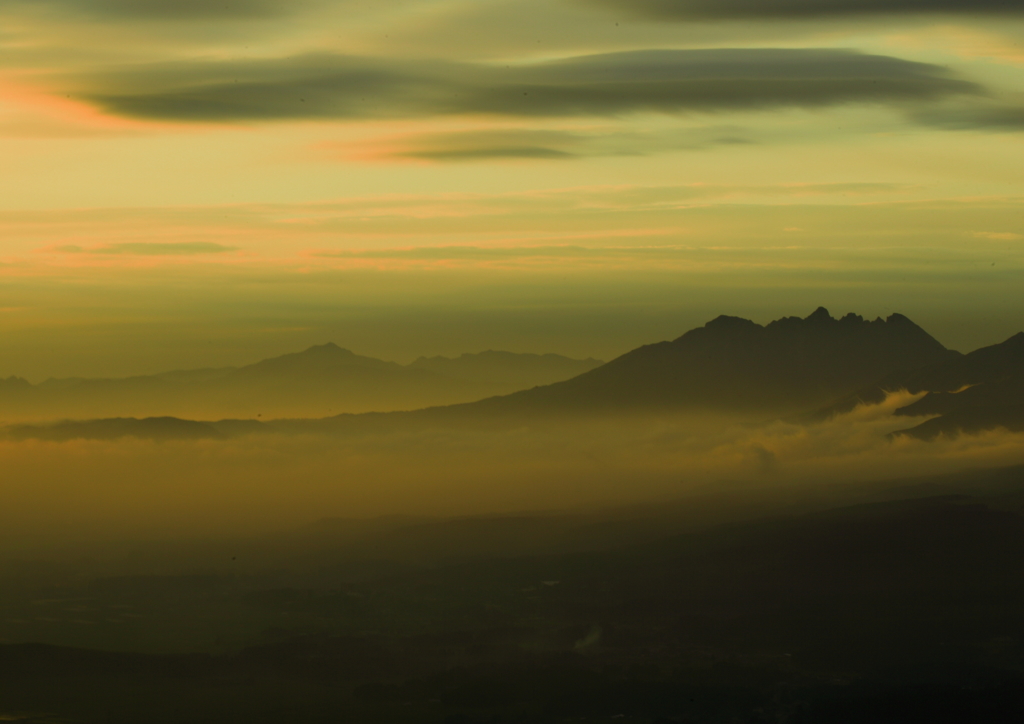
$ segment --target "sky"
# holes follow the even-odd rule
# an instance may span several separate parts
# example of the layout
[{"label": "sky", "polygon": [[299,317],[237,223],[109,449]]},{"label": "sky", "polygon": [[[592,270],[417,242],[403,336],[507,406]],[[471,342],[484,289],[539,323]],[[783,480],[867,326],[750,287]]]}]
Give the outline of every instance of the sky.
[{"label": "sky", "polygon": [[711,0],[219,0],[0,0],[0,377],[104,376],[248,362],[330,341],[366,354],[397,360],[494,348],[609,359],[641,344],[672,338],[724,312],[761,322],[826,306],[835,314],[907,314],[948,346],[965,351],[1004,340],[1024,326],[1024,5],[1006,0]]}]

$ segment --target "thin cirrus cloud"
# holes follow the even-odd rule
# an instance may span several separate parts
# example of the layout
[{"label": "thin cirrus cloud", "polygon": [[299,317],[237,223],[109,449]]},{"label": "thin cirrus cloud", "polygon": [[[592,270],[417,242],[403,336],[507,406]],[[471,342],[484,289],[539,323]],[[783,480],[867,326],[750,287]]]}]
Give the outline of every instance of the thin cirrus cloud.
[{"label": "thin cirrus cloud", "polygon": [[327,55],[311,55],[285,59],[159,64],[92,78],[78,96],[110,113],[135,118],[189,122],[267,121],[292,119],[401,118],[449,115],[492,115],[522,117],[614,116],[635,112],[665,112],[751,110],[786,107],[819,107],[850,103],[895,104],[985,93],[981,86],[955,76],[942,66],[841,49],[705,49],[632,51],[584,56],[525,65],[499,65]]},{"label": "thin cirrus cloud", "polygon": [[197,255],[220,254],[237,251],[237,247],[227,246],[219,244],[206,242],[195,242],[191,243],[123,243],[109,244],[91,247],[83,247],[79,245],[66,245],[54,247],[45,250],[62,254],[79,254],[109,256],[192,256]]},{"label": "thin cirrus cloud", "polygon": [[587,138],[583,135],[566,131],[514,129],[496,129],[492,130],[427,134],[405,138],[396,148],[384,151],[378,155],[388,158],[423,160],[439,162],[453,162],[496,159],[564,159],[586,155]]},{"label": "thin cirrus cloud", "polygon": [[1002,14],[1024,14],[1024,5],[1017,0],[585,0],[591,4],[602,5],[637,16],[681,20],[701,19],[730,20],[777,18],[790,19],[877,15],[942,14],[971,15]]},{"label": "thin cirrus cloud", "polygon": [[0,0],[0,9],[47,9],[74,16],[96,17],[109,20],[200,21],[213,20],[238,20],[266,18],[292,14],[311,4],[311,0],[226,0]]},{"label": "thin cirrus cloud", "polygon": [[690,252],[694,250],[674,247],[609,247],[595,248],[573,245],[528,246],[510,247],[486,247],[460,245],[456,246],[345,250],[314,250],[307,253],[310,257],[345,259],[396,260],[430,261],[443,260],[489,260],[532,259],[552,258],[556,259],[579,258],[594,256],[632,259],[639,256],[651,256],[659,258],[677,255],[683,251]]},{"label": "thin cirrus cloud", "polygon": [[454,163],[490,160],[543,159],[552,160],[609,156],[643,156],[666,151],[696,151],[724,145],[743,145],[755,143],[743,129],[723,126],[657,132],[634,133],[620,130],[613,132],[580,132],[515,128],[506,128],[413,134],[397,138],[385,138],[368,145],[363,141],[352,147],[346,155],[356,158],[426,161],[440,163]]}]

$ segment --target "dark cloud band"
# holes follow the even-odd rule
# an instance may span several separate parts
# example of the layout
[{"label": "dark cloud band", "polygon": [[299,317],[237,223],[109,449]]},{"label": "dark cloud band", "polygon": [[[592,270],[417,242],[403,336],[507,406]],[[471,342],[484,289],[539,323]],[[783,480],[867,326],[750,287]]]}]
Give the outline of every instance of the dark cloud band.
[{"label": "dark cloud band", "polygon": [[757,19],[772,18],[789,19],[902,14],[1024,14],[1024,5],[1018,0],[585,0],[591,4],[604,5],[628,14],[663,19]]},{"label": "dark cloud band", "polygon": [[1004,132],[1024,132],[1024,106],[981,106],[973,104],[968,107],[923,109],[913,114],[913,118],[920,123],[947,130],[966,130]]},{"label": "dark cloud band", "polygon": [[718,49],[643,51],[587,56],[527,66],[500,66],[328,56],[244,62],[192,63],[148,67],[119,75],[93,78],[82,97],[116,115],[193,122],[217,122],[311,118],[374,118],[480,114],[511,116],[607,116],[643,111],[672,112],[824,106],[848,103],[895,103],[983,92],[977,85],[954,77],[942,67],[884,56],[829,49]]}]

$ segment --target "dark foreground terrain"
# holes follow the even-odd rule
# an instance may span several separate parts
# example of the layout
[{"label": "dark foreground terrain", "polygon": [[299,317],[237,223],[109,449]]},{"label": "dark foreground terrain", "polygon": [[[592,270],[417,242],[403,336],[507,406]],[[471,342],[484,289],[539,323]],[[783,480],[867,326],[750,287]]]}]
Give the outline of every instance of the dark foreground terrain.
[{"label": "dark foreground terrain", "polygon": [[391,520],[358,526],[338,522],[274,540],[168,552],[142,552],[124,568],[180,569],[160,575],[86,573],[92,563],[8,566],[0,606],[0,722],[433,722],[453,724],[516,722],[1024,722],[1024,467],[905,483],[871,493],[874,501],[825,509],[810,502],[716,523],[698,500],[674,509],[621,511],[604,516],[549,516],[441,521]]}]

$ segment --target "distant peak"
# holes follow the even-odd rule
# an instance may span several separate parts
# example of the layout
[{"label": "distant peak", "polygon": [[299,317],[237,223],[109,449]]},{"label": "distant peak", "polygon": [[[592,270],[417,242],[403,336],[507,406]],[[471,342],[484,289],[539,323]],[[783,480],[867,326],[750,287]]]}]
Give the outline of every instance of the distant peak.
[{"label": "distant peak", "polygon": [[734,316],[720,315],[706,324],[705,327],[709,328],[724,329],[735,329],[760,326],[750,320]]},{"label": "distant peak", "polygon": [[823,322],[834,321],[828,310],[824,306],[819,306],[813,313],[806,318],[805,321],[814,322]]},{"label": "distant peak", "polygon": [[333,353],[342,352],[352,354],[349,350],[340,347],[332,342],[328,342],[321,345],[315,345],[310,347],[305,351],[308,353],[313,353],[322,352]]},{"label": "distant peak", "polygon": [[675,342],[680,342],[686,339],[696,339],[717,338],[723,337],[728,338],[737,335],[743,336],[764,327],[748,319],[725,315],[720,315],[703,326],[691,330],[675,340]]}]

